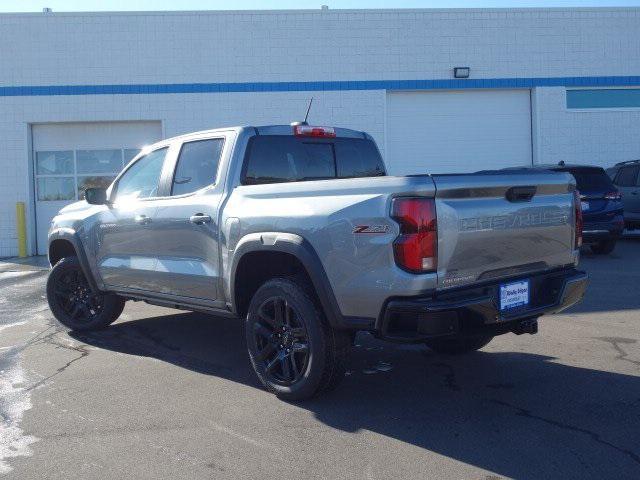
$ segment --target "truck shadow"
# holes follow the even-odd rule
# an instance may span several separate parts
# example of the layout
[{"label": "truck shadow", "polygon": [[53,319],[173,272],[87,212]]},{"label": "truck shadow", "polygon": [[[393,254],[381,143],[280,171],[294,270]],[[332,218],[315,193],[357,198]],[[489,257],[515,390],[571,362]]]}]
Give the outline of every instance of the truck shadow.
[{"label": "truck shadow", "polygon": [[[507,477],[536,479],[545,478],[640,478],[640,377],[564,365],[547,356],[501,350],[498,338],[485,351],[458,357],[438,356],[421,346],[402,346],[380,342],[365,333],[356,339],[349,375],[337,390],[294,407],[309,410],[319,422],[344,432],[371,431]],[[132,355],[152,357],[190,370],[260,388],[247,359],[241,322],[193,313],[182,313],[118,323],[101,332],[85,334],[71,333],[77,340],[101,348]],[[635,339],[612,338],[595,339],[607,360],[628,364],[637,371],[640,362],[627,357],[627,350]],[[285,416],[291,407],[284,402],[275,414]],[[425,463],[423,472],[429,477],[430,466]],[[269,395],[259,390],[256,395]],[[534,337],[527,341],[541,341]]]}]

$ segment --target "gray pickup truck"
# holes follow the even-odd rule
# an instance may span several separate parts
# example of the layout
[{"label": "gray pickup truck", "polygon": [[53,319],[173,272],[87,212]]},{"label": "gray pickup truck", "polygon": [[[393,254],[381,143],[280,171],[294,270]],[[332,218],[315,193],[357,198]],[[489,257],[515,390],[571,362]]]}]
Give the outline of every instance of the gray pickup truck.
[{"label": "gray pickup truck", "polygon": [[581,209],[573,178],[568,173],[503,171],[453,175],[388,176],[373,138],[364,132],[299,123],[288,126],[241,127],[203,131],[165,140],[144,149],[107,188],[87,188],[86,199],[64,208],[52,221],[49,236],[49,260],[52,267],[46,287],[51,312],[65,326],[76,331],[102,329],[119,318],[126,300],[140,300],[153,304],[245,319],[248,354],[257,375],[267,389],[286,399],[304,399],[335,386],[344,375],[350,348],[357,331],[366,331],[388,341],[425,343],[438,353],[463,353],[483,348],[494,336],[506,333],[536,333],[538,316],[563,310],[581,300],[587,284],[587,274],[577,270],[581,237]]}]

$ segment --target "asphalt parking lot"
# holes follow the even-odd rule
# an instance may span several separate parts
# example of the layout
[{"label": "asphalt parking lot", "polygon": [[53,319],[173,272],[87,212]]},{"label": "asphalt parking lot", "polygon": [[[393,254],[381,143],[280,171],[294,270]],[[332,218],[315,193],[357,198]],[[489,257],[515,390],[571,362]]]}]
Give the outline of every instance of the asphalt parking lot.
[{"label": "asphalt parking lot", "polygon": [[336,392],[302,404],[287,404],[262,390],[252,374],[245,350],[241,323],[130,302],[120,320],[104,332],[69,335],[56,326],[43,298],[46,269],[0,262],[0,473],[12,478],[294,478],[434,478],[443,479],[640,478],[640,240],[623,240],[613,254],[605,256],[583,255],[582,266],[590,273],[591,282],[585,302],[565,313],[542,319],[539,335],[500,336],[480,352],[461,357],[437,356],[424,347],[385,344],[363,334],[358,337],[349,374]]}]

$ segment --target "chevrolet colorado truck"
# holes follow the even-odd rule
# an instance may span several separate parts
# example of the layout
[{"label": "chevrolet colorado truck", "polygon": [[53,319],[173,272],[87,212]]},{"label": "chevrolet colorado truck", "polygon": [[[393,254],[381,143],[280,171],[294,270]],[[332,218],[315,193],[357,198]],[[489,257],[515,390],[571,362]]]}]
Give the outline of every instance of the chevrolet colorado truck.
[{"label": "chevrolet colorado truck", "polygon": [[355,332],[367,331],[382,339],[399,342],[421,342],[446,355],[482,349],[495,335],[536,333],[538,316],[563,310],[582,300],[588,276],[577,269],[581,239],[581,207],[574,180],[569,174],[546,171],[488,171],[472,174],[388,176],[376,145],[367,133],[347,129],[311,126],[303,122],[290,125],[215,129],[172,138],[144,148],[107,188],[87,188],[84,200],[63,208],[50,224],[48,252],[51,268],[46,292],[53,315],[66,327],[79,332],[104,328],[119,318],[126,300],[141,300],[151,304],[234,317],[244,320],[248,352],[253,368],[266,389],[285,399],[304,399],[335,386],[344,375]]}]

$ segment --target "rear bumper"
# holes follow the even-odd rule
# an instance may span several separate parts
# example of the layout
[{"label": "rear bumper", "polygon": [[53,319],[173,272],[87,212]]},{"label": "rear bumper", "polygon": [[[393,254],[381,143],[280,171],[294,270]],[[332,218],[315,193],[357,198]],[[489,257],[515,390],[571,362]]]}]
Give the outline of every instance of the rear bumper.
[{"label": "rear bumper", "polygon": [[[583,297],[588,284],[588,275],[584,272],[570,268],[521,277],[443,292],[423,297],[399,298],[388,300],[376,325],[376,333],[383,339],[405,342],[415,342],[438,337],[476,335],[497,335],[510,332],[523,334],[526,322],[545,314],[560,312],[579,302]],[[530,302],[527,306],[503,312],[499,311],[499,284],[526,278],[530,281]]]},{"label": "rear bumper", "polygon": [[622,214],[620,214],[608,221],[602,222],[585,221],[583,229],[583,243],[591,243],[604,240],[612,240],[620,237],[624,228],[624,220]]}]

